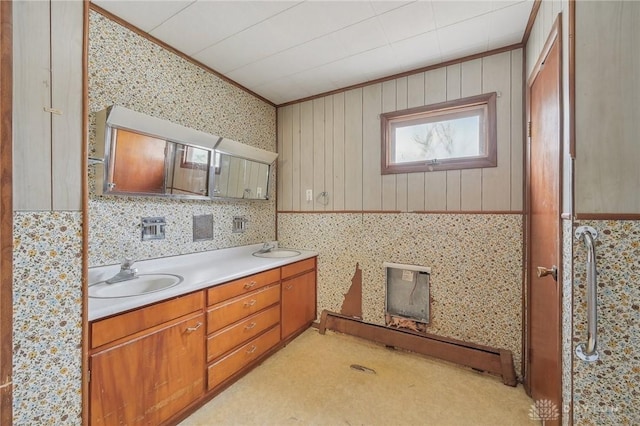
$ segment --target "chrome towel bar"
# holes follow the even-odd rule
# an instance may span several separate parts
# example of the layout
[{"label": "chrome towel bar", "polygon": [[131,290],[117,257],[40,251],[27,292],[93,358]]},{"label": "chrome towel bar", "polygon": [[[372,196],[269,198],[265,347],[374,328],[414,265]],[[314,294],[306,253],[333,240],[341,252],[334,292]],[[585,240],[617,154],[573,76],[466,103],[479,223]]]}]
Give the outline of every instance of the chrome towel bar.
[{"label": "chrome towel bar", "polygon": [[575,230],[575,235],[578,240],[584,241],[587,250],[586,271],[587,301],[587,325],[588,329],[587,342],[578,344],[575,351],[578,358],[586,362],[595,362],[599,357],[597,350],[597,274],[595,250],[595,239],[597,239],[598,233],[594,228],[587,226],[580,226]]}]

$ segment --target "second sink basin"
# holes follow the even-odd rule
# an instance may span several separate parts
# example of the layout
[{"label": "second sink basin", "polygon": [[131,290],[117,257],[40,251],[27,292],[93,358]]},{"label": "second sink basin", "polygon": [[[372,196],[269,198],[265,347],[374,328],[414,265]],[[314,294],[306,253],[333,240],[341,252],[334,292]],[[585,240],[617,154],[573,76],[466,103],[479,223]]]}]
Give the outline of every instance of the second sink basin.
[{"label": "second sink basin", "polygon": [[183,277],[179,275],[167,274],[140,274],[137,278],[110,284],[103,281],[89,286],[89,297],[98,298],[115,298],[136,296],[150,293],[170,288],[179,284],[183,281]]},{"label": "second sink basin", "polygon": [[267,258],[286,258],[295,256],[300,255],[300,252],[296,250],[276,248],[266,252],[262,252],[258,251],[253,253],[253,256]]}]

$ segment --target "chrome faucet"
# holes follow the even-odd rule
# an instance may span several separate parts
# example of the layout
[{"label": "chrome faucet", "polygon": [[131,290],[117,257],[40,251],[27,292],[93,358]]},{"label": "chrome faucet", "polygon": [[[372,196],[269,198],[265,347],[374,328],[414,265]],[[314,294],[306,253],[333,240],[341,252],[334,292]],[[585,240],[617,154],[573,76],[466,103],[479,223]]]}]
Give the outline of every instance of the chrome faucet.
[{"label": "chrome faucet", "polygon": [[268,242],[265,242],[260,250],[256,251],[259,253],[266,253],[277,247],[273,244],[269,244]]},{"label": "chrome faucet", "polygon": [[111,284],[115,283],[134,279],[138,278],[138,272],[137,268],[131,268],[135,262],[134,260],[125,258],[122,263],[120,271],[115,275],[111,278],[105,281],[107,284]]}]

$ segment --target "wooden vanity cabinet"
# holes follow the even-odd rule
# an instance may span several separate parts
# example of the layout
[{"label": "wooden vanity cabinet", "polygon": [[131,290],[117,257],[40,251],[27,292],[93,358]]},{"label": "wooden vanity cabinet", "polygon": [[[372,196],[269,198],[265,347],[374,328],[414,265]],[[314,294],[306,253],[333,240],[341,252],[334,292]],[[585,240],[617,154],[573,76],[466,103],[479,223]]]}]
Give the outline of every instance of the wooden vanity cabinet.
[{"label": "wooden vanity cabinet", "polygon": [[91,323],[92,352],[90,356],[90,425],[160,424],[201,397],[204,392],[204,341],[205,337],[204,292],[201,291],[127,313]]},{"label": "wooden vanity cabinet", "polygon": [[281,298],[282,309],[281,318],[281,322],[282,340],[285,340],[309,327],[316,318],[316,258],[312,258],[281,267],[281,287],[282,291]]},{"label": "wooden vanity cabinet", "polygon": [[250,365],[280,342],[280,268],[274,269],[210,288],[207,292],[207,363],[207,389],[211,391]]},{"label": "wooden vanity cabinet", "polygon": [[134,310],[90,323],[89,397],[90,401],[90,425],[173,424],[184,418],[198,406],[256,365],[289,340],[311,325],[316,318],[316,258],[311,258]]}]

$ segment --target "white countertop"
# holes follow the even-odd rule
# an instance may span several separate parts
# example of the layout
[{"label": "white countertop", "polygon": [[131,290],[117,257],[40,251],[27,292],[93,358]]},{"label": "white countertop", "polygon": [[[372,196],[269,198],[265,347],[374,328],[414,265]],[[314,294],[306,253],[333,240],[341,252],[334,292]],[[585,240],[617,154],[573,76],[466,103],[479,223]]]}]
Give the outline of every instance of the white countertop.
[{"label": "white countertop", "polygon": [[[262,258],[251,255],[261,248],[262,244],[251,245],[141,261],[135,263],[134,268],[138,269],[138,274],[165,273],[181,275],[185,280],[177,286],[154,292],[135,296],[103,299],[88,297],[88,320],[92,321],[160,301],[172,298],[205,288],[316,256],[317,252],[295,249],[302,254],[286,258]],[[89,285],[101,282],[114,276],[120,269],[120,264],[89,268]]]}]

